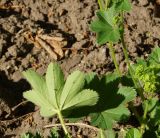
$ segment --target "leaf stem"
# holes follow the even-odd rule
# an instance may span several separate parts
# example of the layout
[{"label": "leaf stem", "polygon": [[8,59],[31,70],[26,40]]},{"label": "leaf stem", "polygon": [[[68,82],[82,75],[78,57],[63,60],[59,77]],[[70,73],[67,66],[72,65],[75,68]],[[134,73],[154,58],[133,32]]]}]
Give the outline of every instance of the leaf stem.
[{"label": "leaf stem", "polygon": [[[126,62],[128,66],[129,72],[131,76],[136,89],[142,100],[143,102],[145,99],[143,92],[143,89],[140,84],[138,78],[137,80],[134,76],[134,71],[130,64],[129,58],[126,45],[124,39],[124,23],[123,25],[124,19],[123,12],[121,13],[122,25],[122,30],[121,37],[122,47]],[[140,127],[140,131],[142,137],[146,124],[146,116],[148,108],[149,107],[145,107],[144,113],[143,117],[140,117],[137,111],[133,105],[133,103],[131,103],[130,106],[131,109],[134,114],[138,120],[141,126]]]},{"label": "leaf stem", "polygon": [[143,119],[145,120],[147,115],[148,109],[148,103],[147,103],[144,110]]},{"label": "leaf stem", "polygon": [[100,0],[98,0],[99,7],[101,11],[103,10],[102,1]]},{"label": "leaf stem", "polygon": [[148,105],[150,104],[147,103],[144,110],[143,119],[142,117],[143,120],[141,121],[143,121],[140,128],[141,129],[141,133],[143,136],[144,130],[146,127],[147,122],[146,121],[147,114],[148,110]]},{"label": "leaf stem", "polygon": [[110,2],[110,0],[105,0],[105,9],[106,11]]},{"label": "leaf stem", "polygon": [[67,130],[63,117],[61,113],[61,111],[59,111],[57,112],[58,116],[59,119],[63,129],[65,133],[68,137],[68,138],[72,138],[71,137],[68,131]]},{"label": "leaf stem", "polygon": [[[128,65],[130,75],[131,75],[133,82],[136,88],[138,93],[140,96],[143,102],[145,99],[145,98],[143,94],[143,89],[140,85],[139,80],[135,79],[134,76],[132,67],[130,65],[129,59],[128,57],[126,45],[125,46],[123,35],[121,38],[122,42],[122,46],[125,57],[125,59]],[[144,123],[146,119],[146,114],[147,112],[145,108],[144,115],[143,117],[140,117],[137,111],[133,105],[134,104],[130,104],[130,107],[132,111],[138,120],[141,126],[140,129],[141,134],[142,136],[145,128],[145,123]]]},{"label": "leaf stem", "polygon": [[[121,37],[122,47],[126,62],[128,66],[129,72],[132,78],[134,84],[137,90],[137,91],[139,94],[143,102],[145,99],[145,98],[143,94],[143,90],[139,82],[139,80],[135,79],[134,75],[134,71],[130,64],[129,59],[129,58],[126,45],[124,39],[124,33],[121,33]],[[123,19],[124,21],[123,17],[124,19],[123,15],[123,11],[121,14],[122,22],[122,26],[124,31]]]},{"label": "leaf stem", "polygon": [[111,42],[109,42],[109,46],[108,44],[109,48],[110,54],[114,63],[116,70],[120,77],[122,76],[121,72],[120,72],[118,64],[115,56],[115,52],[113,47],[113,43]]},{"label": "leaf stem", "polygon": [[[92,126],[91,126],[87,124],[81,123],[65,123],[66,126],[78,126],[84,128],[88,128],[92,129],[97,132],[100,130],[96,127]],[[60,124],[52,124],[44,126],[44,128],[48,128],[52,127],[63,126]]]}]

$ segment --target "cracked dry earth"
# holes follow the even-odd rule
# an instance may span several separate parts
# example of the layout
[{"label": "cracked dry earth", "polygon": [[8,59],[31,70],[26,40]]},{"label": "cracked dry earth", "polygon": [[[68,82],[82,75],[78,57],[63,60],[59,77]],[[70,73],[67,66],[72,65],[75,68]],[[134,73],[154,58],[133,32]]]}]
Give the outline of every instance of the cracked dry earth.
[{"label": "cracked dry earth", "polygon": [[[109,55],[109,51],[106,45],[102,46],[98,46],[96,43],[95,34],[90,31],[89,26],[91,20],[95,18],[95,13],[98,8],[96,0],[37,0],[39,1],[29,0],[24,1],[20,0],[1,0],[0,3],[0,137],[8,138],[13,137],[20,137],[21,134],[29,131],[31,132],[40,131],[46,138],[49,133],[49,129],[43,129],[43,126],[52,123],[58,123],[56,118],[49,119],[40,117],[39,112],[31,103],[26,103],[16,108],[13,108],[23,101],[22,95],[23,91],[30,89],[29,85],[23,78],[21,72],[27,69],[32,68],[42,75],[44,74],[49,63],[52,61],[58,62],[61,66],[65,75],[66,76],[74,70],[78,69],[87,72],[93,71],[99,74],[104,74],[113,71],[114,67],[113,63]],[[128,46],[128,51],[131,59],[133,63],[137,57],[146,58],[153,48],[160,45],[160,22],[159,1],[143,0],[132,0],[132,11],[125,16],[125,40]],[[91,138],[96,136],[96,133],[92,130],[86,128],[70,127],[73,137],[86,137]],[[119,45],[115,45],[116,55],[118,61],[121,69],[124,73],[126,70],[126,66],[124,62],[124,56]]]}]

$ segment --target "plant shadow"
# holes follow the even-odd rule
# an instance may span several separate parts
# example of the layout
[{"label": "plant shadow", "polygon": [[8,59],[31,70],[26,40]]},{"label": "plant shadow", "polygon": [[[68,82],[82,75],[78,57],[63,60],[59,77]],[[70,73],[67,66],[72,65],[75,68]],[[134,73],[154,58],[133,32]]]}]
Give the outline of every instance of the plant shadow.
[{"label": "plant shadow", "polygon": [[91,89],[97,92],[99,96],[99,99],[96,105],[92,106],[88,106],[77,108],[72,110],[70,115],[68,116],[72,118],[80,118],[80,117],[89,115],[91,113],[100,113],[106,110],[112,109],[118,107],[122,102],[125,98],[123,95],[118,94],[119,85],[120,81],[120,78],[116,76],[114,77],[116,78],[112,79],[114,74],[107,75],[99,79],[97,76],[92,74],[93,75],[91,79],[86,81],[85,89]]}]

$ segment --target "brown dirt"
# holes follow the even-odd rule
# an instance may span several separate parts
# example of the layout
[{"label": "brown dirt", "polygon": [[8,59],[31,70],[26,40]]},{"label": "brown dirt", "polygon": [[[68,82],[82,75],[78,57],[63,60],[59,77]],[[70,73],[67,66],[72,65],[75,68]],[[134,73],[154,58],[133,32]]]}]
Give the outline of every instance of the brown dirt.
[{"label": "brown dirt", "polygon": [[[1,0],[0,5],[5,5],[5,8],[0,8],[0,131],[1,137],[19,137],[21,134],[29,131],[34,132],[37,130],[43,132],[44,138],[50,131],[46,129],[42,129],[44,125],[57,122],[56,118],[48,119],[40,117],[38,111],[35,110],[32,104],[25,104],[12,111],[11,109],[19,103],[23,101],[22,95],[23,91],[30,89],[29,85],[23,78],[21,72],[29,68],[33,68],[42,75],[45,73],[47,65],[52,61],[54,61],[44,49],[35,47],[31,42],[27,41],[24,34],[28,31],[35,35],[38,30],[42,30],[44,34],[62,37],[68,42],[64,49],[65,56],[57,61],[61,66],[66,76],[74,70],[79,69],[85,71],[85,72],[94,71],[101,75],[114,70],[114,66],[110,57],[107,46],[97,46],[95,38],[95,34],[89,31],[89,24],[94,17],[95,19],[95,12],[98,7],[96,0],[37,0],[39,1],[29,0],[24,1],[20,0]],[[152,48],[160,45],[160,15],[158,11],[159,3],[147,0],[132,0],[133,7],[131,12],[126,15],[125,29],[126,29],[125,39],[128,45],[128,50],[132,61],[134,62],[137,57],[146,58],[151,51]],[[117,44],[115,47],[116,51],[116,55],[122,71],[126,71],[122,50]],[[79,129],[71,128],[72,132],[76,134],[82,135],[85,137],[94,137],[95,133],[87,128],[83,130]],[[22,116],[33,111],[33,113],[26,117]]]}]

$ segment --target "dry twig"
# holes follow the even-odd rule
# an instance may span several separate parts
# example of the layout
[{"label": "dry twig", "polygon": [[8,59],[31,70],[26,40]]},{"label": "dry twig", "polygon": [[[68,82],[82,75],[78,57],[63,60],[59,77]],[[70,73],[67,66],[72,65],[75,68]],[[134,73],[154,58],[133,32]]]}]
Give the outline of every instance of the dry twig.
[{"label": "dry twig", "polygon": [[[92,129],[97,132],[100,130],[96,127],[92,126],[82,123],[65,123],[66,126],[78,126],[84,128],[88,128]],[[52,124],[48,125],[45,125],[44,128],[48,128],[61,126],[61,124]]]},{"label": "dry twig", "polygon": [[13,111],[15,111],[18,107],[23,105],[27,103],[28,102],[30,101],[24,101],[15,106],[10,109]]}]

